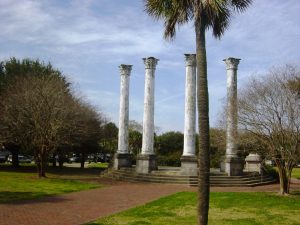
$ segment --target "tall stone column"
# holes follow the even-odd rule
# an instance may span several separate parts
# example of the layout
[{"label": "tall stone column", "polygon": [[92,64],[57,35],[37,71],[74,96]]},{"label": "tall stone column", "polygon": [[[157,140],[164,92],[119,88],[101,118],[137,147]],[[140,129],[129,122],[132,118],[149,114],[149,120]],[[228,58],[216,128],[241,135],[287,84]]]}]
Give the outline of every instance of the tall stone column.
[{"label": "tall stone column", "polygon": [[181,158],[181,173],[185,175],[197,175],[197,158],[195,154],[195,146],[196,112],[196,54],[185,54],[186,68],[185,92],[185,112],[184,135],[184,145],[183,154]]},{"label": "tall stone column", "polygon": [[226,120],[227,118],[226,125],[226,145],[225,168],[225,172],[227,172],[229,176],[241,175],[243,172],[244,161],[237,155],[237,115],[238,117],[237,108],[237,72],[238,66],[240,59],[232,58],[228,58],[223,60],[225,61],[227,68],[227,115]]},{"label": "tall stone column", "polygon": [[143,129],[142,149],[141,153],[137,157],[136,173],[148,173],[153,170],[157,170],[156,156],[154,152],[154,90],[155,84],[154,82],[156,65],[159,60],[153,57],[143,58],[145,66],[145,82],[144,105]]},{"label": "tall stone column", "polygon": [[115,169],[119,169],[121,167],[130,167],[131,165],[131,156],[129,152],[128,145],[128,133],[129,111],[129,84],[130,74],[132,69],[132,65],[126,65],[122,64],[119,66],[120,70],[121,79],[120,90],[120,100],[119,119],[119,123],[118,144],[118,148],[117,152],[114,157],[114,167]]}]

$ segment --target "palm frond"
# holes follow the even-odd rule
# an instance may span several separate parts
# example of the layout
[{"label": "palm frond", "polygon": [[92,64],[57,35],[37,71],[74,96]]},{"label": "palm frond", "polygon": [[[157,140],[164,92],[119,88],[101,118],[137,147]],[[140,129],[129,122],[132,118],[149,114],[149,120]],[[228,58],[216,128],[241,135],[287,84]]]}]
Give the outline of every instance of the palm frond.
[{"label": "palm frond", "polygon": [[169,13],[169,11],[172,11],[172,0],[144,0],[145,2],[145,10],[148,14],[156,19],[158,19],[165,18]]},{"label": "palm frond", "polygon": [[215,38],[219,38],[222,36],[229,26],[230,22],[230,20],[234,11],[241,12],[243,11],[251,4],[252,0],[202,0],[202,2],[203,8],[201,14],[203,19],[204,17],[205,19],[205,25],[206,29],[208,29],[212,28],[213,36],[217,37]]},{"label": "palm frond", "polygon": [[224,10],[223,11],[223,12],[215,16],[214,20],[213,21],[212,26],[213,36],[215,36],[217,38],[221,38],[221,37],[225,32],[229,26],[230,22],[230,13],[228,9]]},{"label": "palm frond", "polygon": [[168,39],[172,39],[175,37],[176,31],[176,25],[181,25],[186,23],[193,18],[193,13],[192,4],[193,0],[146,0],[145,3],[145,10],[149,15],[154,17],[156,19],[163,19],[164,21],[165,27],[164,38]]},{"label": "palm frond", "polygon": [[232,1],[231,5],[232,4],[233,9],[239,12],[243,12],[244,11],[251,5],[252,1],[253,0],[230,0]]},{"label": "palm frond", "polygon": [[145,10],[148,14],[156,19],[160,19],[164,20],[165,29],[164,34],[164,38],[169,39],[174,39],[176,32],[176,27],[184,24],[192,20],[201,21],[202,26],[206,29],[212,29],[213,34],[216,38],[220,38],[224,33],[230,24],[230,20],[231,16],[234,11],[241,12],[245,10],[252,2],[252,0],[145,0]]}]

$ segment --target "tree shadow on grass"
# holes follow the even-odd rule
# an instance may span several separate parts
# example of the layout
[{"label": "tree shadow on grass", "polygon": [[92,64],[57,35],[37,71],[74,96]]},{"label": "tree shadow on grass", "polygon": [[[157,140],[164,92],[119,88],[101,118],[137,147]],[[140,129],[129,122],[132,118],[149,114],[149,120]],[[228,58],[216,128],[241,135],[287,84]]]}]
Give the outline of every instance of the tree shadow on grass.
[{"label": "tree shadow on grass", "polygon": [[35,203],[42,202],[56,203],[66,201],[71,201],[66,196],[48,195],[42,192],[17,192],[1,191],[0,194],[0,204],[11,204],[15,205],[22,204],[31,204]]},{"label": "tree shadow on grass", "polygon": [[[101,172],[105,170],[105,168],[84,168],[84,169],[72,167],[67,167],[65,166],[61,168],[60,167],[56,167],[48,166],[46,172],[47,173],[49,173],[57,175],[66,175],[70,176],[83,175],[99,175],[100,173]],[[13,165],[0,163],[0,171],[5,172],[13,172],[32,173],[37,173],[36,165],[34,164],[20,165],[20,166],[16,168],[15,168],[11,166]]]},{"label": "tree shadow on grass", "polygon": [[291,194],[293,195],[300,196],[300,190],[298,191],[292,191]]}]

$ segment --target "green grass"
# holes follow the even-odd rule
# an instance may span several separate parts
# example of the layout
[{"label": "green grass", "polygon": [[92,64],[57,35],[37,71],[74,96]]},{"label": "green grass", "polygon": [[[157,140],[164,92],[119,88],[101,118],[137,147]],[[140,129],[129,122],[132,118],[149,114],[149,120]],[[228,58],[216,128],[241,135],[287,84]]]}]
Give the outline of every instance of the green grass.
[{"label": "green grass", "polygon": [[[209,225],[279,225],[300,225],[300,195],[284,197],[269,193],[211,193],[209,220]],[[197,224],[196,219],[196,206],[197,204],[196,193],[188,192],[181,192],[152,202],[145,205],[128,210],[99,220],[95,222],[89,223],[89,225],[140,225],[144,224],[167,225],[192,225]]]},{"label": "green grass", "polygon": [[[51,195],[57,195],[72,192],[101,187],[101,185],[89,182],[84,182],[76,180],[77,178],[73,179],[72,175],[78,175],[75,173],[71,173],[70,169],[65,172],[57,170],[57,173],[50,172],[47,174],[48,178],[38,178],[36,172],[32,171],[33,167],[25,167],[15,170],[7,168],[6,167],[7,171],[0,171],[0,203],[12,202],[12,201],[28,199],[38,198]],[[66,177],[68,178],[61,178]]]},{"label": "green grass", "polygon": [[294,168],[292,172],[292,177],[295,178],[300,179],[300,168]]},{"label": "green grass", "polygon": [[100,163],[93,163],[95,162],[88,164],[88,168],[94,168],[107,169],[109,165],[109,163],[104,163],[98,162]]}]

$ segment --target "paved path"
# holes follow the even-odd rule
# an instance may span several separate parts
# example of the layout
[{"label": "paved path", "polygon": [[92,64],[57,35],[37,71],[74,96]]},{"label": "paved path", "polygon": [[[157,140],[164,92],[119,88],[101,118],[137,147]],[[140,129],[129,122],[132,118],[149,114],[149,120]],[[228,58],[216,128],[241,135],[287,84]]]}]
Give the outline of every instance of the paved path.
[{"label": "paved path", "polygon": [[[4,204],[0,204],[0,225],[75,225],[87,223],[101,217],[109,215],[159,198],[163,196],[182,191],[196,191],[196,188],[179,185],[153,184],[141,183],[136,183],[114,182],[109,186],[102,188],[89,190],[52,197],[47,197],[36,200],[30,200]],[[211,191],[278,191],[278,184],[249,188],[211,188]],[[300,190],[300,183],[292,185],[294,189]]]}]

